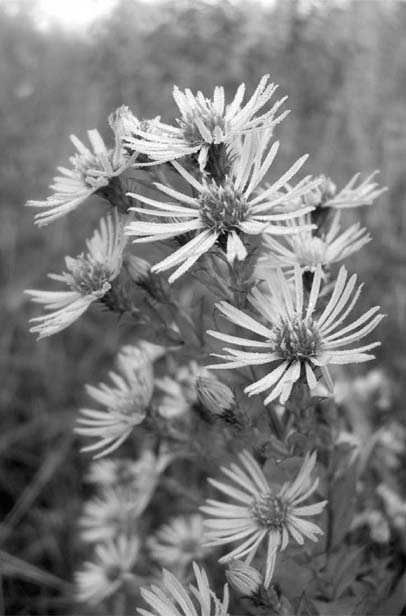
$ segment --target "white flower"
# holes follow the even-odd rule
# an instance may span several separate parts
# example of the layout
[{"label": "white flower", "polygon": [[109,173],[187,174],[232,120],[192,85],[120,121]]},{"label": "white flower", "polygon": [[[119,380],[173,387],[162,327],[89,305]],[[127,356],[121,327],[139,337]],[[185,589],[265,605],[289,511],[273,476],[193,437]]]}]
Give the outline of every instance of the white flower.
[{"label": "white flower", "polygon": [[223,87],[216,87],[212,100],[207,98],[199,91],[196,96],[187,88],[183,94],[175,85],[173,95],[182,117],[178,120],[179,128],[158,122],[153,122],[156,131],[134,130],[136,137],[126,139],[127,144],[160,163],[188,155],[197,154],[201,170],[205,168],[210,147],[221,144],[229,144],[238,135],[257,129],[271,129],[285,118],[288,112],[283,113],[275,119],[275,114],[286,98],[279,100],[267,111],[255,117],[258,112],[267,104],[277,88],[274,84],[266,85],[270,76],[264,75],[253,95],[245,105],[241,107],[245,92],[245,84],[240,85],[231,104],[225,106],[225,95]]},{"label": "white flower", "polygon": [[82,540],[89,543],[95,543],[109,540],[117,538],[121,534],[131,534],[135,528],[135,522],[140,514],[138,503],[136,496],[129,488],[125,489],[113,486],[112,487],[103,489],[100,494],[94,497],[85,503],[81,517],[79,519],[80,535]]},{"label": "white flower", "polygon": [[202,516],[198,514],[181,516],[172,519],[158,530],[154,537],[149,540],[148,544],[152,558],[162,565],[170,568],[175,567],[183,568],[194,560],[201,560],[207,555],[208,549],[202,545],[204,529]]},{"label": "white flower", "polygon": [[125,346],[118,355],[117,360],[118,372],[108,372],[112,385],[100,383],[98,387],[86,385],[87,392],[92,399],[104,407],[103,410],[98,410],[85,408],[80,410],[80,417],[76,422],[80,425],[74,429],[80,435],[96,439],[96,442],[81,449],[85,451],[99,450],[95,458],[107,455],[119,447],[131,433],[134,427],[143,421],[153,392],[153,368],[148,356],[142,349],[131,346]]},{"label": "white flower", "polygon": [[275,565],[277,550],[286,550],[291,536],[301,546],[305,537],[317,542],[317,536],[323,534],[319,526],[303,518],[320,514],[328,501],[323,501],[304,506],[300,504],[316,491],[319,479],[312,481],[310,477],[316,462],[316,453],[306,456],[294,482],[287,482],[277,491],[273,491],[260,467],[248,451],[243,451],[239,456],[241,466],[232,463],[229,469],[222,467],[222,472],[238,486],[209,479],[211,484],[226,495],[237,501],[237,504],[208,499],[201,510],[212,518],[205,520],[208,545],[216,546],[238,541],[238,546],[220,559],[220,562],[229,562],[235,559],[245,558],[245,563],[250,564],[262,542],[267,539],[267,552],[264,584],[267,588],[271,581]]},{"label": "white flower", "polygon": [[[269,135],[248,134],[245,138],[240,159],[234,161],[230,175],[222,185],[205,179],[200,182],[176,162],[172,163],[179,173],[193,188],[197,194],[196,198],[158,183],[154,186],[176,202],[162,202],[134,193],[129,194],[151,208],[135,207],[130,209],[152,218],[154,222],[133,221],[126,228],[127,235],[139,237],[134,242],[152,242],[180,236],[193,232],[192,238],[165,259],[151,268],[151,272],[159,272],[178,267],[169,278],[169,282],[173,282],[186,271],[218,242],[225,247],[228,263],[233,263],[235,259],[244,260],[248,253],[241,236],[262,234],[283,235],[299,232],[301,228],[284,227],[277,223],[297,217],[301,214],[311,211],[311,207],[272,213],[273,208],[287,203],[303,195],[320,182],[320,180],[310,182],[307,176],[294,187],[280,191],[302,166],[308,156],[303,156],[273,184],[256,194],[255,190],[266,174],[278,151],[279,143],[275,141],[263,161],[263,155],[269,140]],[[155,222],[157,218],[169,219],[163,222]]]},{"label": "white flower", "polygon": [[372,308],[347,326],[341,325],[355,307],[363,285],[356,288],[357,275],[353,275],[347,281],[347,271],[342,265],[332,293],[326,307],[314,318],[313,314],[316,310],[322,279],[322,270],[319,264],[315,271],[309,297],[306,302],[300,268],[295,267],[295,292],[291,290],[280,269],[277,275],[279,284],[269,288],[271,301],[256,288],[249,298],[250,303],[269,322],[265,325],[226,302],[217,303],[218,309],[233,323],[259,335],[263,340],[246,339],[232,335],[209,331],[210,335],[233,345],[259,348],[259,352],[249,352],[226,347],[227,355],[214,355],[228,362],[208,367],[213,369],[236,368],[249,365],[259,365],[277,362],[277,366],[259,380],[245,388],[245,392],[251,395],[270,390],[265,405],[279,397],[283,405],[289,397],[294,384],[302,378],[311,390],[317,386],[315,371],[319,367],[331,391],[333,386],[328,368],[330,364],[360,363],[374,359],[373,355],[366,353],[381,343],[377,342],[349,349],[343,348],[363,338],[377,326],[384,316],[377,314],[379,307]]},{"label": "white flower", "polygon": [[[109,199],[110,195],[110,186],[127,167],[134,161],[134,157],[124,156],[120,135],[116,140],[115,149],[108,149],[98,131],[94,129],[87,131],[92,150],[88,148],[75,136],[71,134],[70,138],[78,152],[69,158],[73,169],[68,169],[64,167],[57,167],[62,175],[54,178],[54,182],[50,187],[53,191],[52,195],[45,200],[29,200],[26,205],[46,209],[35,216],[37,224],[41,226],[46,225],[74,210],[94,193]],[[117,194],[117,187],[112,186],[112,190]]]},{"label": "white flower", "polygon": [[360,176],[360,173],[355,174],[342,190],[337,193],[336,185],[328,178],[324,176],[319,176],[323,181],[315,190],[307,194],[304,199],[310,205],[342,209],[345,208],[358,207],[364,205],[371,205],[376,198],[388,190],[386,187],[382,188],[378,188],[378,183],[371,181],[379,171],[375,171],[356,187],[356,184]]},{"label": "white flower", "polygon": [[166,570],[163,570],[163,589],[153,585],[148,589],[141,588],[140,591],[143,598],[151,609],[138,608],[137,611],[142,616],[228,616],[228,609],[229,597],[227,584],[225,585],[223,599],[220,601],[211,589],[209,583],[206,572],[193,563],[193,568],[197,584],[197,587],[190,585],[190,593],[185,589],[175,576]]},{"label": "white flower", "polygon": [[111,281],[115,279],[120,272],[122,261],[122,256],[126,240],[123,234],[122,220],[115,210],[114,214],[101,219],[99,227],[90,239],[86,241],[87,252],[81,254],[75,258],[65,257],[67,271],[60,274],[49,274],[49,278],[63,283],[70,290],[52,291],[28,290],[26,292],[34,302],[43,304],[46,310],[53,311],[48,314],[30,319],[30,323],[38,323],[31,328],[30,332],[39,334],[39,339],[49,336],[61,331],[69,326],[85,312],[91,303],[101,299],[111,288]]},{"label": "white flower", "polygon": [[76,596],[78,601],[85,602],[96,605],[119,590],[123,583],[134,579],[131,571],[135,564],[137,559],[139,548],[139,542],[137,538],[121,536],[115,541],[108,541],[95,547],[95,558],[94,562],[85,562],[82,569],[77,572],[75,576],[76,590]]},{"label": "white flower", "polygon": [[323,232],[319,235],[315,235],[310,227],[311,223],[311,215],[307,214],[287,222],[287,226],[294,230],[298,226],[303,227],[301,231],[285,237],[280,241],[268,235],[265,238],[265,246],[270,251],[259,259],[258,270],[266,274],[269,268],[279,267],[292,269],[296,265],[308,271],[313,271],[318,264],[326,266],[345,259],[358,250],[371,240],[370,235],[357,223],[347,228],[344,232],[340,233],[340,226],[339,222],[340,212],[336,212],[327,232]]}]

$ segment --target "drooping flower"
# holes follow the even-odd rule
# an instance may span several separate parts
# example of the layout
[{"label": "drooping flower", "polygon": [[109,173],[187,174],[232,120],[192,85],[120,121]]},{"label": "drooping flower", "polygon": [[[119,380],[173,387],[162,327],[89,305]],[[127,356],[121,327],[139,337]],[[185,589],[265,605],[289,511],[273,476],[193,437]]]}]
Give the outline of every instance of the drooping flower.
[{"label": "drooping flower", "polygon": [[264,581],[264,586],[268,587],[272,578],[278,550],[285,551],[291,537],[300,545],[303,545],[305,537],[317,543],[319,534],[323,534],[320,527],[304,518],[320,514],[328,501],[321,501],[304,507],[301,503],[312,495],[317,489],[319,479],[311,480],[311,475],[316,462],[316,454],[307,454],[295,480],[291,482],[285,482],[278,491],[272,489],[258,464],[249,452],[245,450],[239,456],[241,465],[231,464],[229,468],[222,467],[222,471],[235,485],[225,483],[209,478],[210,483],[228,497],[234,499],[238,504],[209,499],[201,509],[206,514],[211,517],[205,521],[208,545],[215,546],[238,542],[238,546],[220,559],[220,562],[229,562],[235,559],[244,559],[246,563],[250,564],[262,542],[267,540],[267,551]]},{"label": "drooping flower", "polygon": [[127,537],[123,535],[114,541],[107,541],[96,546],[94,561],[85,562],[82,568],[75,574],[76,596],[78,601],[97,605],[117,592],[126,581],[132,581],[134,576],[131,572],[136,562],[139,550],[139,540],[135,537]]},{"label": "drooping flower", "polygon": [[163,588],[153,585],[149,589],[141,588],[140,591],[143,598],[151,609],[138,608],[137,612],[143,616],[228,616],[228,612],[229,594],[227,585],[225,585],[222,600],[218,599],[210,587],[206,572],[198,567],[196,563],[193,563],[193,568],[197,585],[197,587],[190,585],[190,594],[172,573],[163,569],[163,577],[162,584]]},{"label": "drooping flower", "polygon": [[203,546],[203,539],[204,529],[202,516],[198,514],[184,516],[179,516],[170,520],[168,523],[159,528],[155,535],[149,540],[148,545],[151,556],[154,560],[163,566],[171,568],[174,567],[181,569],[188,565],[193,561],[202,559],[208,554],[208,548]]},{"label": "drooping flower", "polygon": [[107,148],[99,132],[95,129],[87,131],[92,150],[88,148],[74,135],[69,136],[78,152],[70,157],[71,169],[58,166],[58,170],[62,175],[54,178],[54,182],[50,187],[54,193],[45,200],[29,200],[26,205],[43,209],[35,217],[36,223],[40,226],[46,225],[76,209],[92,195],[96,194],[108,200],[115,202],[118,195],[125,200],[125,194],[121,194],[121,188],[116,185],[120,175],[134,162],[136,155],[126,156],[122,146],[120,130],[116,132],[116,142],[114,148]]},{"label": "drooping flower", "polygon": [[356,185],[361,173],[355,174],[347,184],[338,192],[335,184],[328,178],[324,176],[320,176],[321,182],[317,188],[307,194],[304,199],[310,205],[317,207],[335,208],[340,209],[355,207],[372,204],[374,200],[387,191],[387,187],[379,188],[377,182],[371,181],[379,171],[375,171],[357,186]]},{"label": "drooping flower", "polygon": [[298,226],[303,228],[300,232],[285,236],[279,240],[269,235],[265,236],[265,245],[268,250],[266,254],[259,259],[258,270],[265,275],[270,268],[280,267],[284,269],[288,267],[291,272],[295,265],[300,266],[303,270],[313,272],[317,265],[328,266],[334,263],[345,259],[368,243],[372,239],[366,230],[357,223],[350,226],[345,231],[340,233],[340,213],[336,212],[326,233],[315,235],[311,228],[311,214],[307,214],[286,222],[293,230]]},{"label": "drooping flower", "polygon": [[262,378],[245,388],[245,392],[250,395],[270,391],[265,404],[279,397],[283,405],[289,397],[293,386],[301,377],[305,380],[310,390],[316,387],[317,381],[315,370],[319,367],[331,391],[333,386],[328,366],[334,364],[344,364],[365,362],[374,358],[368,351],[381,344],[377,342],[353,348],[344,348],[363,338],[377,326],[384,316],[377,314],[379,307],[374,307],[346,326],[342,325],[355,306],[360,294],[362,285],[356,288],[357,275],[348,278],[346,269],[342,265],[329,301],[323,310],[314,317],[322,280],[322,270],[319,264],[315,270],[309,298],[305,301],[301,271],[296,266],[294,275],[295,289],[293,293],[280,269],[277,274],[278,284],[269,289],[271,301],[256,287],[249,298],[251,305],[269,322],[265,325],[226,302],[217,303],[217,307],[231,322],[260,336],[263,340],[248,339],[213,331],[207,333],[221,340],[238,346],[257,348],[258,352],[251,352],[225,347],[226,355],[213,354],[226,360],[226,363],[208,366],[213,369],[224,369],[272,363],[278,364]]},{"label": "drooping flower", "polygon": [[98,387],[87,385],[86,390],[89,396],[96,402],[104,408],[99,410],[85,408],[80,410],[80,416],[77,421],[78,425],[75,430],[79,435],[96,439],[94,443],[83,448],[83,451],[98,451],[96,458],[107,455],[116,449],[127,439],[134,427],[143,421],[153,392],[153,367],[148,355],[140,348],[128,345],[122,348],[117,358],[117,372],[108,372],[112,384],[100,383]]},{"label": "drooping flower", "polygon": [[[213,180],[197,180],[176,161],[172,163],[179,173],[197,192],[196,198],[159,183],[155,187],[176,202],[161,202],[135,193],[128,193],[151,208],[135,207],[130,209],[152,218],[153,222],[133,221],[126,228],[127,235],[138,237],[134,242],[150,242],[183,236],[187,233],[193,233],[192,238],[163,260],[151,268],[151,272],[160,272],[176,267],[175,271],[169,278],[169,282],[173,282],[193,265],[203,254],[207,252],[219,241],[226,246],[227,260],[232,264],[235,259],[244,260],[248,254],[243,240],[245,235],[283,235],[301,231],[301,226],[294,229],[277,223],[295,218],[299,215],[311,211],[312,207],[303,207],[297,211],[287,207],[284,212],[272,210],[278,206],[285,205],[303,195],[318,184],[320,180],[310,181],[307,176],[294,187],[281,191],[302,166],[308,156],[303,156],[275,182],[260,192],[255,192],[273,162],[280,144],[275,142],[264,159],[264,155],[269,139],[269,134],[258,135],[250,133],[245,137],[241,155],[233,164],[231,172],[224,183],[218,184]],[[166,222],[155,222],[160,218],[167,218]]]},{"label": "drooping flower", "polygon": [[52,335],[65,329],[75,321],[86,311],[90,304],[104,297],[111,287],[111,282],[117,277],[120,272],[122,261],[122,256],[126,241],[123,231],[122,219],[114,210],[114,214],[100,220],[99,229],[95,230],[92,237],[86,241],[87,252],[79,255],[75,258],[65,257],[67,271],[60,274],[49,274],[49,278],[63,283],[70,290],[52,291],[30,290],[25,291],[33,301],[44,305],[49,314],[33,318],[29,322],[37,324],[30,328],[30,332],[39,334],[39,339]]},{"label": "drooping flower", "polygon": [[134,131],[135,137],[126,139],[126,143],[140,152],[149,156],[151,160],[162,163],[188,155],[197,154],[201,171],[205,168],[210,147],[221,144],[229,144],[236,136],[258,129],[271,129],[283,120],[288,111],[275,118],[276,113],[287,97],[278,101],[268,110],[257,115],[270,100],[277,88],[274,84],[267,85],[269,76],[265,75],[261,80],[253,95],[245,105],[241,107],[245,92],[245,84],[240,85],[231,104],[225,106],[225,95],[223,87],[215,87],[212,99],[207,99],[200,90],[195,97],[188,88],[183,93],[175,85],[173,95],[181,114],[177,127],[154,121],[155,131],[146,131],[141,129]]}]

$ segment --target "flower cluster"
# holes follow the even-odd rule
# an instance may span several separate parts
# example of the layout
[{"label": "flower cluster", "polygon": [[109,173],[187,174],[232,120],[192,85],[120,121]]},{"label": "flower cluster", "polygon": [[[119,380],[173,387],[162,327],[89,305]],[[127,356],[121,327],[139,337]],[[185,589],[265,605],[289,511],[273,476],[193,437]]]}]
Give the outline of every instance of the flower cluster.
[{"label": "flower cluster", "polygon": [[[367,573],[334,587],[334,564],[351,572],[361,553],[340,547],[349,530],[356,533],[388,516],[386,538],[399,531],[404,515],[404,502],[382,481],[378,492],[383,511],[376,517],[359,513],[351,522],[339,508],[355,502],[355,486],[365,460],[361,438],[350,431],[351,418],[322,412],[322,383],[331,394],[335,367],[369,362],[380,341],[363,340],[376,329],[383,317],[378,306],[357,312],[362,287],[342,263],[372,240],[359,221],[345,226],[346,209],[370,204],[386,190],[377,186],[373,174],[360,182],[358,173],[340,191],[329,177],[302,175],[306,154],[275,174],[279,145],[272,133],[288,112],[277,114],[284,99],[271,103],[276,88],[265,75],[244,103],[245,85],[240,85],[229,105],[223,87],[215,87],[212,98],[175,87],[173,95],[180,114],[174,127],[158,119],[140,120],[124,105],[109,116],[115,143],[109,148],[96,130],[89,131],[91,150],[75,137],[71,138],[78,152],[71,160],[71,169],[61,167],[48,200],[27,202],[42,209],[35,219],[42,226],[72,211],[96,194],[112,207],[77,258],[65,257],[66,271],[49,277],[65,285],[63,291],[27,291],[32,300],[43,305],[47,314],[31,318],[33,332],[44,338],[65,329],[98,300],[120,317],[120,349],[107,381],[85,387],[92,404],[79,410],[75,433],[91,442],[81,449],[95,454],[86,477],[95,492],[87,500],[78,521],[79,534],[90,556],[76,575],[77,600],[128,614],[133,600],[145,603],[136,612],[142,616],[228,616],[230,607],[249,613],[281,614],[309,612],[339,613],[334,599],[357,599],[356,612],[365,604],[358,600]],[[382,431],[373,444],[388,467],[401,464],[391,438]],[[234,596],[230,602],[227,584],[220,600],[218,578],[224,584],[223,564]],[[209,354],[223,361],[208,366]],[[192,566],[196,582],[188,587]],[[213,487],[223,495],[212,499]],[[215,478],[219,467],[226,479]],[[331,611],[323,607],[331,596]],[[161,577],[156,565],[165,567]]]}]

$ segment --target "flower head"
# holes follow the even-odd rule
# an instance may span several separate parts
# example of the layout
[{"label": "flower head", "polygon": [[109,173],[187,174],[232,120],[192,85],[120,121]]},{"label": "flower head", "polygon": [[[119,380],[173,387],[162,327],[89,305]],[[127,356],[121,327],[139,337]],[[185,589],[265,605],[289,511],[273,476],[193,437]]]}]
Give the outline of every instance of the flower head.
[{"label": "flower head", "polygon": [[183,568],[188,565],[194,560],[201,560],[206,556],[208,549],[203,546],[203,532],[204,532],[202,515],[197,514],[186,516],[179,516],[171,520],[159,529],[155,535],[150,539],[149,544],[150,553],[153,559],[162,565],[171,568],[175,566]]},{"label": "flower head", "polygon": [[[218,242],[226,246],[227,260],[232,264],[235,259],[242,260],[247,257],[247,250],[242,239],[245,235],[285,235],[300,231],[303,227],[294,228],[282,226],[278,222],[289,220],[313,209],[307,206],[300,209],[273,212],[273,208],[286,204],[303,195],[319,183],[306,177],[294,187],[281,190],[303,165],[308,156],[302,157],[274,183],[256,194],[255,191],[266,174],[278,151],[279,143],[274,143],[263,160],[263,156],[269,140],[269,135],[250,134],[245,137],[240,158],[233,163],[230,175],[220,184],[213,180],[204,179],[200,182],[176,162],[172,163],[179,173],[197,192],[197,196],[193,197],[158,183],[154,184],[158,189],[177,203],[161,202],[135,193],[128,193],[151,208],[135,207],[131,209],[152,218],[153,222],[133,221],[126,228],[127,235],[138,237],[134,242],[150,242],[183,236],[187,233],[193,233],[193,237],[165,259],[151,268],[151,272],[160,272],[176,267],[175,272],[168,278],[172,283]],[[160,218],[167,218],[166,222],[155,222]]]},{"label": "flower head", "polygon": [[91,238],[86,241],[87,251],[74,258],[66,256],[65,261],[67,271],[60,274],[49,274],[50,278],[64,284],[70,290],[58,291],[51,291],[29,290],[25,291],[33,301],[44,305],[46,310],[53,311],[48,314],[30,319],[31,323],[37,324],[30,328],[30,332],[39,334],[39,339],[52,335],[65,329],[75,321],[86,311],[90,304],[104,297],[111,287],[111,281],[117,277],[120,271],[122,262],[122,256],[126,240],[123,231],[121,219],[115,210],[114,215],[101,219],[100,225]]},{"label": "flower head", "polygon": [[139,540],[134,537],[130,538],[122,535],[114,541],[107,541],[95,547],[95,557],[94,561],[85,562],[81,570],[75,574],[76,594],[78,601],[85,602],[96,605],[115,593],[128,580],[132,580],[133,576],[131,571],[135,564],[137,559],[139,548]]},{"label": "flower head", "polygon": [[143,616],[228,616],[228,608],[229,598],[227,584],[224,589],[223,599],[219,600],[213,592],[210,587],[206,572],[193,563],[193,568],[197,584],[197,587],[190,585],[190,594],[172,573],[163,569],[162,589],[153,584],[149,589],[141,588],[140,592],[143,598],[151,609],[138,608],[137,612]]},{"label": "flower head", "polygon": [[375,171],[357,186],[356,185],[361,173],[355,174],[339,193],[335,184],[328,178],[324,176],[320,176],[321,182],[317,188],[307,194],[304,199],[307,204],[317,207],[324,207],[341,209],[354,207],[358,207],[364,205],[371,205],[375,199],[385,192],[387,188],[379,188],[377,183],[371,181],[379,171]]},{"label": "flower head", "polygon": [[69,158],[72,168],[58,167],[58,171],[63,175],[54,178],[54,183],[49,187],[55,192],[45,200],[29,200],[26,205],[44,209],[34,217],[39,226],[46,225],[74,210],[93,194],[109,199],[112,190],[117,194],[117,188],[113,184],[129,165],[133,162],[134,158],[126,156],[122,146],[120,131],[116,132],[116,143],[113,149],[107,148],[99,132],[95,129],[87,131],[92,150],[88,148],[75,136],[71,134],[70,138],[78,152]]},{"label": "flower head", "polygon": [[328,366],[332,364],[344,364],[365,362],[375,358],[368,352],[381,343],[377,342],[353,348],[343,348],[363,338],[377,326],[384,316],[377,314],[379,307],[372,308],[348,325],[342,326],[343,322],[352,311],[359,297],[362,285],[356,288],[357,275],[348,278],[346,268],[341,267],[333,292],[325,308],[314,317],[322,280],[322,270],[319,264],[315,270],[309,298],[305,303],[302,275],[299,267],[295,268],[295,291],[291,290],[280,269],[277,276],[279,284],[269,289],[271,300],[256,288],[251,295],[250,304],[269,321],[267,326],[226,302],[221,302],[216,306],[231,322],[259,335],[263,340],[247,339],[209,330],[210,335],[233,345],[258,348],[259,352],[250,352],[226,347],[227,355],[214,355],[228,361],[226,363],[209,366],[213,369],[231,368],[272,363],[278,364],[261,379],[245,388],[245,392],[251,395],[270,390],[266,404],[279,397],[282,404],[289,398],[294,384],[302,377],[311,390],[317,385],[315,370],[320,368],[329,388],[333,388]]},{"label": "flower head", "polygon": [[306,456],[294,482],[287,482],[277,491],[272,489],[258,464],[248,451],[243,451],[239,456],[241,465],[232,464],[229,469],[222,467],[222,471],[237,487],[209,478],[211,484],[226,495],[237,501],[237,504],[208,499],[201,510],[211,517],[205,521],[208,545],[217,546],[239,541],[238,546],[220,559],[220,562],[229,562],[235,559],[245,558],[246,563],[250,564],[262,542],[267,539],[267,552],[264,585],[268,587],[272,578],[275,565],[277,550],[285,550],[291,537],[301,546],[305,537],[315,542],[322,531],[317,525],[303,518],[320,514],[328,501],[321,501],[304,507],[300,504],[316,491],[319,479],[312,481],[310,477],[316,462],[316,453]]},{"label": "flower head", "polygon": [[124,346],[117,357],[117,365],[118,371],[109,373],[111,385],[100,383],[98,387],[87,385],[86,390],[90,397],[105,409],[99,410],[85,408],[80,410],[80,417],[77,422],[79,426],[74,429],[80,435],[97,439],[95,443],[83,448],[83,451],[90,451],[99,450],[96,458],[106,455],[119,447],[130,434],[134,427],[143,421],[153,392],[153,367],[146,353],[141,349],[134,346]]},{"label": "flower head", "polygon": [[277,88],[274,84],[267,85],[269,75],[264,75],[253,95],[245,105],[241,107],[245,92],[245,84],[240,85],[230,105],[225,105],[225,95],[223,87],[215,87],[213,99],[207,99],[200,90],[195,97],[188,88],[183,93],[175,86],[173,95],[182,117],[178,120],[178,127],[174,127],[158,122],[154,123],[155,131],[136,130],[134,138],[129,138],[125,141],[140,152],[147,155],[153,160],[161,163],[192,154],[197,154],[201,171],[205,168],[210,147],[221,144],[228,144],[238,135],[257,129],[271,129],[286,116],[288,111],[275,118],[275,114],[286,98],[279,100],[267,111],[256,115],[270,100]]},{"label": "flower head", "polygon": [[164,376],[155,380],[155,384],[157,388],[162,394],[160,398],[158,408],[161,415],[167,418],[175,417],[189,411],[192,405],[196,403],[198,399],[198,393],[196,387],[197,379],[202,376],[210,376],[207,369],[198,365],[194,360],[187,364],[179,367],[174,377],[168,376]]},{"label": "flower head", "polygon": [[339,213],[337,211],[327,231],[317,235],[311,230],[311,214],[307,214],[286,222],[294,231],[298,225],[303,229],[297,233],[293,233],[279,240],[269,235],[265,235],[265,244],[268,251],[259,261],[259,269],[265,273],[271,268],[279,267],[292,269],[296,265],[300,266],[303,270],[313,272],[318,265],[327,266],[345,259],[368,243],[371,238],[367,231],[357,223],[347,228],[344,232],[340,233]]},{"label": "flower head", "polygon": [[112,487],[102,489],[99,494],[86,502],[84,506],[82,514],[79,519],[80,535],[82,540],[88,543],[95,543],[117,538],[120,534],[131,535],[135,529],[135,523],[140,514],[136,494],[129,488],[112,486]]}]

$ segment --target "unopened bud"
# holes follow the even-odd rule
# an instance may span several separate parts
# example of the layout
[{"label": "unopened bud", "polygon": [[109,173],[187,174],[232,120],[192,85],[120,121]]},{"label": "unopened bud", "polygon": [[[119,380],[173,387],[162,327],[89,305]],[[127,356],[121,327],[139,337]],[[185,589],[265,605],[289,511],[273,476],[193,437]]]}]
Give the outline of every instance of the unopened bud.
[{"label": "unopened bud", "polygon": [[229,568],[226,572],[226,576],[227,580],[233,588],[235,590],[245,597],[251,597],[258,593],[263,584],[263,577],[255,568],[235,559],[229,566]]},{"label": "unopened bud", "polygon": [[235,398],[233,393],[229,387],[214,377],[199,377],[196,381],[196,386],[198,398],[199,401],[202,406],[216,416],[220,416],[229,411],[235,406]]}]

